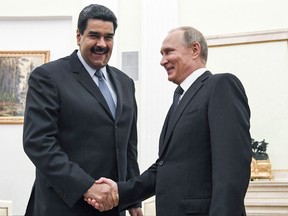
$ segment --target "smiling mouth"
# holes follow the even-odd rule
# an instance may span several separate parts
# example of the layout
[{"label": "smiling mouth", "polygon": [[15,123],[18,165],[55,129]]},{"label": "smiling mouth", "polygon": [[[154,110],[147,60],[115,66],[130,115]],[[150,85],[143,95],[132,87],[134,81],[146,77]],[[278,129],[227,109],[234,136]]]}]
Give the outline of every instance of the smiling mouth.
[{"label": "smiling mouth", "polygon": [[167,73],[170,74],[174,68],[172,67],[168,67],[170,68],[166,68]]},{"label": "smiling mouth", "polygon": [[102,55],[108,53],[109,49],[108,47],[103,48],[97,47],[93,47],[91,50],[91,52],[95,53],[93,54]]}]

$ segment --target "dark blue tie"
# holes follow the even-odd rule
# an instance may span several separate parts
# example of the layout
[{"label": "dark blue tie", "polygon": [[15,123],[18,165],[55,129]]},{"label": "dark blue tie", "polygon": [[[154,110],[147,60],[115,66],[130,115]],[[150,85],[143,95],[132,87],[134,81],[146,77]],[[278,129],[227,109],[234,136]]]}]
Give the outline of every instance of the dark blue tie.
[{"label": "dark blue tie", "polygon": [[179,102],[179,100],[184,91],[181,87],[179,84],[174,92],[172,107],[172,112],[174,113]]},{"label": "dark blue tie", "polygon": [[113,99],[110,91],[104,79],[104,77],[102,71],[99,69],[97,69],[95,73],[95,74],[98,78],[98,86],[102,94],[106,100],[106,101],[111,112],[114,118],[115,118],[116,106]]}]

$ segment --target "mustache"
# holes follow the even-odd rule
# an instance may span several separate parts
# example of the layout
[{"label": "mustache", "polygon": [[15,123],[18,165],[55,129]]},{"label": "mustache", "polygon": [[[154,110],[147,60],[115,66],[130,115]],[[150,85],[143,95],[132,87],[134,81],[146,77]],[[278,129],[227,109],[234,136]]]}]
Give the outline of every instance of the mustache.
[{"label": "mustache", "polygon": [[103,47],[93,46],[95,47],[91,48],[91,51],[95,53],[106,53],[110,50],[109,49],[108,47]]}]

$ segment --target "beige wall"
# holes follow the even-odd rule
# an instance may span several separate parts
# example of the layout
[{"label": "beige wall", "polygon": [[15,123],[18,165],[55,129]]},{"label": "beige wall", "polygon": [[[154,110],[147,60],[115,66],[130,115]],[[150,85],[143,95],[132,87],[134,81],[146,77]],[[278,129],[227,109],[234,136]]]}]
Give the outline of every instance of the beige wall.
[{"label": "beige wall", "polygon": [[246,91],[249,101],[251,112],[251,137],[262,142],[264,138],[269,144],[267,149],[272,165],[272,169],[288,169],[287,145],[288,131],[288,113],[287,109],[288,95],[288,90],[287,86],[288,80],[288,61],[287,42],[281,41],[277,42],[250,44],[212,48],[210,50],[210,60],[209,66],[213,72],[232,72],[241,79]]},{"label": "beige wall", "polygon": [[[272,169],[288,169],[288,155],[287,151],[288,129],[288,113],[287,109],[288,95],[288,51],[287,47],[288,29],[288,16],[286,16],[286,10],[288,3],[286,0],[279,0],[276,4],[268,0],[255,0],[231,1],[223,0],[217,1],[205,0],[197,3],[187,0],[179,0],[179,15],[180,25],[191,25],[196,27],[200,30],[207,36],[211,36],[218,35],[219,37],[233,34],[234,36],[238,34],[244,35],[256,32],[261,32],[258,43],[265,33],[275,30],[282,29],[286,29],[286,41],[278,41],[266,43],[259,43],[243,44],[235,46],[214,47],[209,49],[208,67],[213,73],[226,72],[234,73],[240,78],[246,90],[249,100],[251,111],[251,136],[255,139],[261,141],[264,139],[269,143],[267,151],[270,157],[272,164]],[[244,42],[248,38],[243,37]]]},{"label": "beige wall", "polygon": [[11,0],[7,1],[5,0],[1,0],[1,6],[0,11],[1,13],[1,17],[11,17],[40,16],[40,17],[45,16],[53,17],[54,16],[71,16],[71,15],[75,16],[77,22],[77,16],[79,12],[82,7],[82,2],[84,1],[78,0],[71,1],[67,0],[63,0],[59,1],[55,0],[48,1],[44,0],[28,0],[24,1],[20,0]]},{"label": "beige wall", "polygon": [[[75,33],[77,16],[81,7],[82,2],[76,0],[72,1],[62,0],[40,1],[36,0],[32,1],[12,0],[7,1],[1,0],[0,15],[0,26],[2,34],[0,42],[0,50],[50,50],[50,59],[52,60],[71,53],[76,48]],[[12,200],[12,205],[13,215],[23,215],[27,204],[34,179],[35,170],[33,165],[24,153],[22,146],[22,132],[23,128],[21,124],[12,125],[6,124],[0,124],[0,169],[1,173],[0,182],[0,200]]]},{"label": "beige wall", "polygon": [[[206,36],[233,34],[280,29],[288,29],[286,11],[288,4],[286,0],[278,0],[277,4],[268,0],[241,1],[221,0],[216,2],[212,0],[195,1],[187,0],[145,0],[141,1],[127,0],[104,0],[100,1],[62,0],[41,1],[37,0],[0,0],[0,26],[5,35],[1,37],[0,46],[2,50],[43,50],[47,49],[51,51],[51,60],[70,54],[76,47],[75,34],[78,14],[82,7],[92,2],[101,3],[113,8],[119,19],[119,28],[117,32],[115,47],[111,64],[121,68],[121,53],[128,51],[139,51],[140,61],[140,79],[136,82],[137,98],[139,110],[139,158],[142,171],[157,159],[159,133],[167,110],[172,100],[172,92],[175,86],[167,81],[166,73],[159,65],[161,56],[159,50],[162,41],[169,29],[178,25],[191,25],[199,29]],[[242,81],[246,89],[252,111],[251,124],[251,133],[254,138],[260,140],[265,139],[269,143],[268,150],[271,160],[273,169],[288,169],[287,145],[288,135],[288,115],[287,111],[288,93],[287,87],[288,77],[288,70],[287,41],[280,42],[248,44],[210,48],[208,62],[208,67],[213,73],[228,72],[236,74]],[[13,214],[23,215],[34,177],[34,167],[23,152],[22,145],[22,125],[9,125],[1,124],[0,129],[0,168],[1,172],[0,185],[0,200],[13,200]],[[156,93],[150,90],[156,87]]]},{"label": "beige wall", "polygon": [[278,29],[287,28],[287,15],[286,9],[288,4],[286,0],[278,0],[274,2],[270,0],[219,0],[215,1],[211,0],[194,1],[186,0],[178,0],[179,4],[179,20],[181,25],[191,25],[200,29],[206,35],[213,35],[237,33],[245,32],[258,31],[273,29]]}]

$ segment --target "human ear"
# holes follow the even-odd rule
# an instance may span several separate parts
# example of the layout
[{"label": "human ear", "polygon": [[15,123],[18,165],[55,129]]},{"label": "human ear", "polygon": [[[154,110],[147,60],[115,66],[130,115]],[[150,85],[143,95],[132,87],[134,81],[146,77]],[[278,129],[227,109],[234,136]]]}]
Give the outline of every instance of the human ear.
[{"label": "human ear", "polygon": [[78,28],[76,34],[77,41],[77,45],[80,45],[81,35],[80,31],[79,30]]},{"label": "human ear", "polygon": [[192,46],[192,49],[193,57],[198,57],[199,56],[201,51],[201,47],[200,43],[196,42],[194,42]]}]

